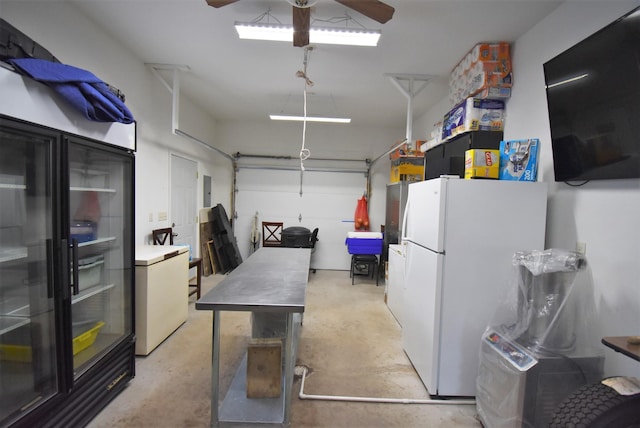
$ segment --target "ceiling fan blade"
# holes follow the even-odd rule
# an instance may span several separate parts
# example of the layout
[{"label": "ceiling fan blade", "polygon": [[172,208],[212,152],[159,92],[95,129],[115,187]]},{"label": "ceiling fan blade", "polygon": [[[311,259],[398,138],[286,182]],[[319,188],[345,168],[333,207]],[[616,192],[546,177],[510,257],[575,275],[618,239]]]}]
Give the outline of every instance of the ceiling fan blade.
[{"label": "ceiling fan blade", "polygon": [[219,8],[236,2],[239,0],[206,0],[207,4],[215,8]]},{"label": "ceiling fan blade", "polygon": [[310,24],[311,8],[300,8],[293,6],[292,15],[293,13],[293,26],[294,30],[293,41],[293,45],[297,47],[303,47],[309,44],[309,34]]},{"label": "ceiling fan blade", "polygon": [[390,20],[395,12],[394,8],[378,0],[336,0],[337,2],[358,12],[378,22],[383,24]]}]

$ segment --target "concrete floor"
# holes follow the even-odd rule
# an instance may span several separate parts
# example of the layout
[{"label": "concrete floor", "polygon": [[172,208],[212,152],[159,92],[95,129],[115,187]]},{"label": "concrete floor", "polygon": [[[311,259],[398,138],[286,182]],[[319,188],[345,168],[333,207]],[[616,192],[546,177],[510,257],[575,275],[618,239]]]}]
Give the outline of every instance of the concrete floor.
[{"label": "concrete floor", "polygon": [[[384,303],[384,282],[378,288],[371,279],[358,278],[353,286],[347,271],[320,271],[310,276],[307,292],[307,304],[300,336],[297,364],[308,367],[309,371],[305,381],[304,393],[311,395],[409,398],[428,398],[427,392],[402,349],[400,327]],[[189,305],[189,319],[182,326],[148,356],[136,358],[136,376],[126,389],[89,424],[89,428],[138,427],[208,427],[210,420],[211,326],[211,311],[195,311],[193,295]],[[388,404],[310,400],[299,398],[300,378],[296,378],[293,390],[291,427],[481,427],[474,405],[412,404]],[[223,312],[221,328],[221,393],[225,392],[245,351],[250,331],[249,314],[240,312]],[[203,279],[203,293],[212,288],[225,276],[213,275]]]}]

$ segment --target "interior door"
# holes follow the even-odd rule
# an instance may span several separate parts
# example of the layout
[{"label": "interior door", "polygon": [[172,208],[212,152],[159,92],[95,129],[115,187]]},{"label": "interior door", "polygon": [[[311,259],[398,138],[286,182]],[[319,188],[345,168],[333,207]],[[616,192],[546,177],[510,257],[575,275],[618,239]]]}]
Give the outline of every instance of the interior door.
[{"label": "interior door", "polygon": [[179,245],[186,245],[190,246],[192,256],[196,256],[198,248],[196,235],[197,229],[197,162],[172,154],[171,159],[171,193],[170,197],[171,201],[171,225],[174,235],[174,244]]},{"label": "interior door", "polygon": [[54,303],[54,264],[55,239],[59,232],[54,223],[56,178],[60,175],[54,169],[54,149],[58,137],[35,128],[0,119],[0,249],[0,425],[5,426],[58,392],[58,345],[55,322],[57,315]]}]

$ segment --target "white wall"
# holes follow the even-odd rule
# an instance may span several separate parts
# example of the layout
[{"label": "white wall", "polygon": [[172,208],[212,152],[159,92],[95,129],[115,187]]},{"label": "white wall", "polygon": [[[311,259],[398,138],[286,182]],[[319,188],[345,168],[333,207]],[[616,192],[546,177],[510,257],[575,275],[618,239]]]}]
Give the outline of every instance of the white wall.
[{"label": "white wall", "polygon": [[[539,179],[548,183],[550,190],[547,219],[546,248],[574,249],[577,241],[585,242],[595,293],[597,323],[592,332],[596,341],[605,336],[639,335],[640,322],[640,180],[592,181],[581,187],[572,187],[554,181],[551,141],[542,64],[640,4],[639,0],[580,1],[568,0],[515,42],[512,46],[514,81],[512,97],[507,104],[505,128],[505,139],[541,138],[541,154],[539,164]],[[640,376],[640,363],[606,348],[605,371],[606,376],[619,375]],[[423,126],[431,126],[434,118],[445,113],[447,104],[443,101],[420,120]]]},{"label": "white wall", "polygon": [[[171,94],[143,63],[124,46],[115,41],[98,26],[68,4],[62,2],[0,1],[0,11],[4,19],[38,42],[64,63],[91,71],[100,78],[123,91],[126,97],[126,103],[137,121],[136,192],[135,244],[149,243],[151,230],[170,225],[169,221],[158,221],[158,213],[167,212],[170,220],[169,187],[169,153],[174,152],[198,161],[199,178],[198,187],[198,205],[202,204],[202,175],[212,176],[214,203],[228,203],[230,197],[231,163],[220,156],[198,144],[172,134],[171,125]],[[186,99],[181,99],[180,118],[180,129],[210,144],[214,144],[215,121],[203,113]],[[154,221],[148,221],[151,213]]]}]

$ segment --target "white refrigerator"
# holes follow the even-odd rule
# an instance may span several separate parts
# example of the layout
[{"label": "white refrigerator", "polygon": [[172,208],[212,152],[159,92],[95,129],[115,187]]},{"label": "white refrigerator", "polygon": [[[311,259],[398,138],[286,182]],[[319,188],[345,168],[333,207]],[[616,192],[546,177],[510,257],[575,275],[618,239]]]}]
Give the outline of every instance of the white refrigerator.
[{"label": "white refrigerator", "polygon": [[544,249],[546,220],[547,188],[545,183],[490,180],[469,180],[443,177],[410,184],[402,236],[406,251],[402,340],[404,349],[431,396],[475,396],[481,336],[508,288],[511,274],[511,260],[514,253],[521,250]]}]

